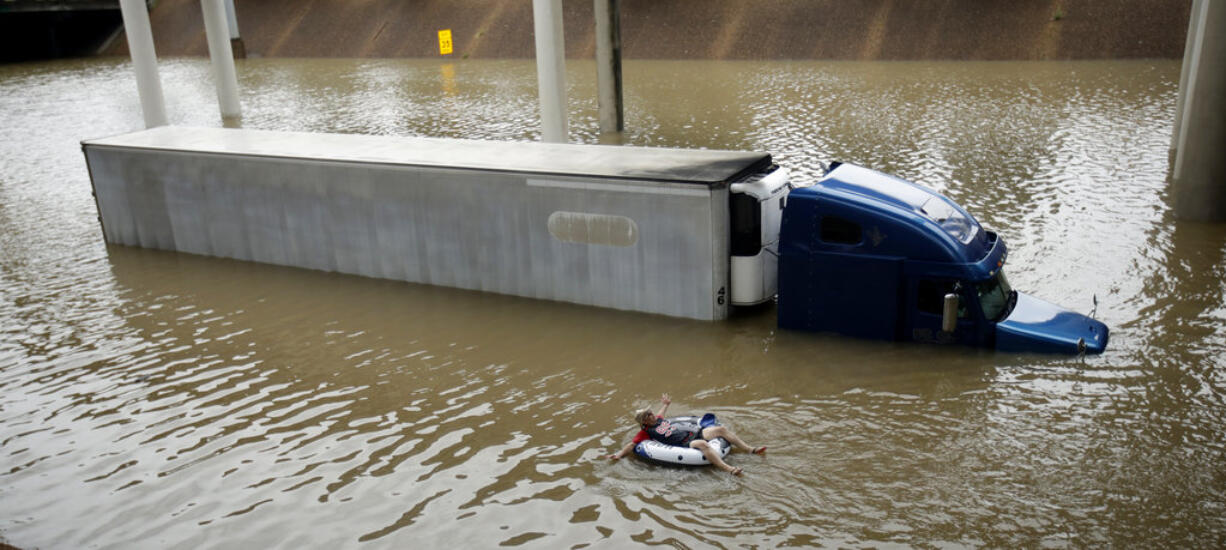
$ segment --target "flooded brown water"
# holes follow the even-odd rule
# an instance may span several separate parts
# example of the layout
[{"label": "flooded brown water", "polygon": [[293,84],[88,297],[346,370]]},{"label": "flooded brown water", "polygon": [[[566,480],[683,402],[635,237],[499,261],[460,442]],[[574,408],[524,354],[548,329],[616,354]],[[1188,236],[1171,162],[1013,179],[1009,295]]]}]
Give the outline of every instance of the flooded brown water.
[{"label": "flooded brown water", "polygon": [[[771,306],[739,314],[726,323],[704,323],[103,244],[79,141],[142,128],[133,79],[123,59],[0,66],[0,514],[0,541],[25,548],[460,547],[974,547],[1220,547],[1226,544],[1226,278],[1222,264],[1226,227],[1174,222],[1165,175],[1179,69],[1178,61],[1042,63],[766,63],[635,61],[626,63],[627,144],[767,150],[803,180],[816,177],[819,161],[849,160],[926,183],[963,204],[1011,245],[1009,276],[1015,287],[1086,313],[1092,308],[1114,330],[1107,354],[1085,358],[1003,354],[778,331]],[[248,60],[239,64],[245,127],[523,140],[537,138],[535,68],[527,61]],[[632,436],[630,413],[668,391],[676,413],[712,411],[754,444],[770,445],[767,456],[731,455],[746,477],[601,459]],[[173,124],[220,126],[206,61],[169,59],[161,67]],[[592,64],[570,62],[571,141],[598,142]]]}]

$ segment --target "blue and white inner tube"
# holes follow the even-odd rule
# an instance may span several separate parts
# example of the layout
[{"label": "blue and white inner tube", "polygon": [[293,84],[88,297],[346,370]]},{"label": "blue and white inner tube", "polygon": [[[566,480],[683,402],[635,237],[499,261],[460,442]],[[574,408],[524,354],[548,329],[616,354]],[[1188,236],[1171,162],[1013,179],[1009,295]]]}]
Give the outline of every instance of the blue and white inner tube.
[{"label": "blue and white inner tube", "polygon": [[[705,455],[699,449],[665,444],[654,440],[650,439],[638,443],[633,450],[638,456],[649,461],[660,463],[693,466],[701,466],[710,464]],[[672,417],[665,420],[672,422],[698,423],[702,429],[712,426],[720,425],[713,413],[707,413],[700,418],[693,416]],[[731,451],[731,444],[723,438],[718,438],[707,441],[723,459]]]}]

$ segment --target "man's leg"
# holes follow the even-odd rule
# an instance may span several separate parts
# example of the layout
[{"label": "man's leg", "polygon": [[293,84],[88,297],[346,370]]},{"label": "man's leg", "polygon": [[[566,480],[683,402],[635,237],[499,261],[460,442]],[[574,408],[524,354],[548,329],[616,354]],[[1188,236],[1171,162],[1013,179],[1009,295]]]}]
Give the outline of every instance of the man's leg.
[{"label": "man's leg", "polygon": [[702,434],[703,439],[709,440],[721,437],[727,440],[735,447],[743,451],[750,452],[754,452],[755,448],[747,444],[737,436],[730,430],[723,426],[714,426],[703,429]]},{"label": "man's leg", "polygon": [[690,447],[700,450],[711,464],[727,472],[737,475],[741,475],[741,469],[732,466],[723,461],[719,454],[715,449],[714,446],[703,440],[696,440],[690,442]]}]

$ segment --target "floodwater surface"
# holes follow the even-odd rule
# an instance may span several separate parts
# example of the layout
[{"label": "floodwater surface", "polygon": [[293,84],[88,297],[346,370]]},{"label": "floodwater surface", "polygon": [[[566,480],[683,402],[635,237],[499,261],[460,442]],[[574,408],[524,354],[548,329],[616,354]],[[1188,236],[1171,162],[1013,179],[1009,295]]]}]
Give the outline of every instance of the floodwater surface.
[{"label": "floodwater surface", "polygon": [[[598,135],[593,64],[568,63],[570,141],[769,151],[803,183],[819,177],[821,161],[852,161],[926,184],[954,198],[1009,243],[1012,286],[1104,320],[1114,331],[1106,354],[1081,358],[877,342],[776,330],[772,306],[741,312],[727,322],[705,323],[104,244],[79,141],[142,128],[135,84],[126,59],[89,60],[0,66],[0,443],[0,541],[24,548],[373,548],[433,545],[567,548],[666,545],[676,547],[1219,547],[1226,544],[1226,311],[1223,259],[1226,227],[1174,221],[1165,174],[1179,74],[1179,61],[1011,63],[626,62],[627,133],[620,137]],[[244,118],[224,124],[264,129],[521,140],[539,139],[534,64],[530,61],[342,60],[251,59],[238,63]],[[713,412],[752,443],[770,445],[766,456],[733,454],[745,477],[601,458],[630,440],[632,410],[656,403],[663,391],[673,395],[672,413]],[[178,59],[160,65],[173,124],[221,127],[206,60]]]}]

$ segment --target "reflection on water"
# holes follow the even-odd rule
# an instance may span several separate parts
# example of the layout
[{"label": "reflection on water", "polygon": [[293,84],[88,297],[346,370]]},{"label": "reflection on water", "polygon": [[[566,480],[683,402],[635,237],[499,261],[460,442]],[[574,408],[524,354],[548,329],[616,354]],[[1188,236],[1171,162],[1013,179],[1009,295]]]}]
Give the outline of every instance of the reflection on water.
[{"label": "reflection on water", "polygon": [[[79,141],[140,128],[140,111],[128,66],[117,59],[0,66],[0,251],[0,540],[24,547],[404,546],[422,541],[450,541],[469,546],[620,546],[629,543],[705,546],[1216,546],[1226,539],[1223,356],[1226,339],[1223,260],[1226,228],[1173,222],[1164,181],[1179,62],[1007,63],[815,63],[627,62],[626,144],[767,150],[804,180],[817,177],[819,161],[854,161],[926,183],[956,199],[1009,242],[1013,285],[1085,312],[1091,308],[1114,329],[1107,354],[1081,359],[879,343],[775,331],[772,307],[745,312],[724,323],[702,323],[230,261],[103,245]],[[534,65],[527,61],[247,60],[239,64],[245,127],[523,140],[538,138]],[[651,403],[662,390],[673,394],[677,413],[712,411],[751,440],[771,445],[766,457],[732,455],[747,477],[600,459],[630,437],[629,411]],[[176,124],[220,126],[206,61],[172,60],[162,65],[170,117]],[[592,64],[569,63],[571,141],[599,142]]]}]

